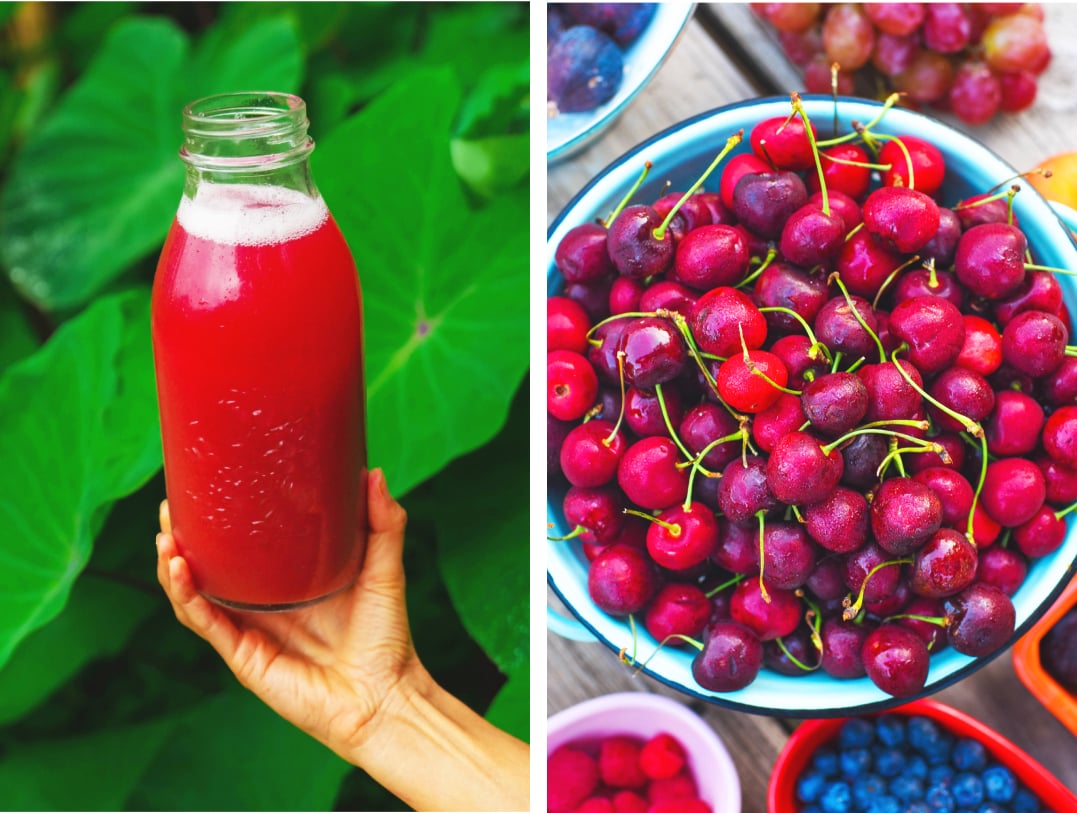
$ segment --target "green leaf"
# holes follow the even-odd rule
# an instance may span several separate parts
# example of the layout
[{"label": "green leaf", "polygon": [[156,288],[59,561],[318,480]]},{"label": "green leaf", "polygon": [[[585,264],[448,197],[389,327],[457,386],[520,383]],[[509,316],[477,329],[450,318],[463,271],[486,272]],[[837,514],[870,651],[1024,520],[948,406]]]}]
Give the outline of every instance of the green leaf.
[{"label": "green leaf", "polygon": [[422,55],[426,65],[452,64],[464,87],[471,87],[493,64],[529,64],[529,46],[528,3],[481,3],[426,4],[429,17]]},{"label": "green leaf", "polygon": [[35,742],[10,751],[0,763],[0,807],[6,810],[83,811],[99,810],[110,811],[121,810],[127,797],[170,735],[174,723],[164,720],[96,732],[83,736]]},{"label": "green leaf", "polygon": [[355,256],[363,289],[370,464],[384,467],[393,491],[398,497],[445,466],[450,460],[487,442],[503,424],[509,402],[526,369],[528,358],[528,197],[525,189],[501,197],[476,210],[470,208],[449,156],[450,132],[461,94],[450,71],[441,69],[413,72],[324,138],[312,157],[314,175]]},{"label": "green leaf", "polygon": [[117,654],[125,645],[133,631],[159,603],[142,591],[99,579],[82,578],[75,583],[66,607],[53,621],[34,632],[21,643],[6,666],[0,672],[0,725],[14,721],[40,703],[93,659]]},{"label": "green leaf", "polygon": [[[141,454],[157,431],[154,424],[141,426],[142,436],[132,427],[116,437],[105,439],[101,428],[112,425],[117,416],[138,414],[122,400],[138,392],[138,387],[125,391],[125,365],[130,348],[145,340],[144,325],[125,322],[125,312],[146,295],[145,291],[103,298],[60,327],[44,347],[0,376],[0,423],[5,429],[6,442],[0,448],[0,526],[6,530],[0,543],[0,668],[22,638],[57,615],[64,604],[72,584],[90,556],[93,538],[104,515],[103,508],[133,484],[142,482],[158,468],[160,461]],[[119,464],[128,449],[135,451],[128,470]]]},{"label": "green leaf", "polygon": [[343,778],[353,767],[310,737],[282,719],[251,693],[236,688],[209,700],[177,718],[171,738],[150,767],[138,789],[127,799],[128,810],[330,810]]},{"label": "green leaf", "polygon": [[262,21],[226,43],[211,33],[190,58],[188,37],[167,19],[131,18],[116,25],[83,75],[53,109],[14,159],[10,176],[0,196],[0,256],[13,282],[27,297],[49,311],[77,307],[118,277],[129,265],[159,247],[173,218],[182,189],[184,170],[178,156],[181,107],[197,96],[266,85],[291,91],[299,84],[299,47],[291,26],[280,20]]},{"label": "green leaf", "polygon": [[491,198],[504,193],[528,177],[530,161],[530,135],[526,134],[503,136],[475,140],[453,139],[451,146],[453,164],[458,174],[475,192],[484,197]]},{"label": "green leaf", "polygon": [[454,605],[466,629],[505,674],[524,672],[529,662],[529,565],[530,561],[528,496],[529,490],[529,440],[526,386],[516,400],[507,426],[492,443],[454,463],[433,482],[441,506],[470,506],[472,510],[447,510],[438,525],[438,565]]},{"label": "green leaf", "polygon": [[512,133],[527,134],[529,126],[529,104],[530,82],[529,66],[525,61],[518,64],[494,65],[481,76],[478,83],[465,98],[458,118],[456,134],[462,138],[474,138],[501,135]]},{"label": "green leaf", "polygon": [[26,312],[7,280],[0,280],[0,374],[13,363],[31,354],[39,345]]},{"label": "green leaf", "polygon": [[486,713],[486,719],[499,728],[526,742],[530,742],[530,677],[528,669],[519,669],[512,675],[496,695]]}]

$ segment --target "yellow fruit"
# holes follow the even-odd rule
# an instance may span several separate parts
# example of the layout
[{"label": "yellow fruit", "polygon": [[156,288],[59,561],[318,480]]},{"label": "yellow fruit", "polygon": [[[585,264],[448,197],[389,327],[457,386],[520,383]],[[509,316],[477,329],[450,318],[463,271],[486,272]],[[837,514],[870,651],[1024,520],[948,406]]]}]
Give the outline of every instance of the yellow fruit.
[{"label": "yellow fruit", "polygon": [[1050,177],[1046,177],[1038,172],[1031,173],[1026,176],[1028,182],[1048,200],[1064,204],[1077,210],[1077,152],[1068,152],[1053,156],[1042,162],[1037,169],[1050,171]]}]

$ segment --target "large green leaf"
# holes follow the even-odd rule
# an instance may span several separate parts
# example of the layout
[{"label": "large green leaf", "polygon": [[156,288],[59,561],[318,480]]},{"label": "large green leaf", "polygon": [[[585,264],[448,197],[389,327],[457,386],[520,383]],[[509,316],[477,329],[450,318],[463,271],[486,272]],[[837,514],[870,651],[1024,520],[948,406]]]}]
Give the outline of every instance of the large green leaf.
[{"label": "large green leaf", "polygon": [[[84,811],[98,810],[111,811],[121,810],[127,798],[169,736],[174,724],[170,719],[105,730],[82,736],[40,741],[11,750],[0,763],[0,808],[5,810]],[[170,773],[186,776],[183,766],[171,766]]]},{"label": "large green leaf", "polygon": [[177,718],[172,735],[127,803],[127,810],[330,810],[343,778],[353,767],[314,740],[279,717],[252,694],[236,688],[211,699]]},{"label": "large green leaf", "polygon": [[145,320],[128,320],[127,313],[146,308],[147,292],[139,291],[103,298],[57,330],[45,346],[0,376],[0,424],[5,428],[5,442],[0,448],[0,560],[0,667],[6,662],[17,642],[58,614],[73,583],[90,555],[93,537],[103,518],[103,506],[145,481],[160,466],[160,459],[144,452],[155,444],[157,425],[148,420],[109,437],[102,430],[115,427],[118,416],[145,415],[145,406],[127,404],[127,399],[143,397],[144,387],[136,382],[147,373],[131,366],[149,340]]},{"label": "large green leaf", "polygon": [[0,374],[12,363],[21,359],[33,352],[39,346],[30,321],[25,311],[7,280],[0,279]]},{"label": "large green leaf", "polygon": [[450,132],[461,94],[451,71],[442,69],[413,72],[324,138],[312,158],[315,178],[349,241],[358,266],[364,297],[370,461],[385,468],[393,493],[400,495],[441,469],[450,460],[488,441],[504,422],[508,404],[528,364],[528,197],[525,189],[504,195],[475,210],[470,208],[449,156]]},{"label": "large green leaf", "polygon": [[452,464],[434,482],[439,505],[458,507],[447,511],[438,523],[438,565],[456,610],[471,635],[505,674],[525,672],[529,661],[529,589],[530,553],[528,528],[529,460],[528,411],[526,397],[517,397],[508,424],[492,443]]},{"label": "large green leaf", "polygon": [[75,583],[66,607],[52,622],[35,631],[21,643],[6,666],[0,672],[0,725],[11,722],[33,708],[71,678],[87,663],[94,658],[113,655],[120,651],[134,630],[159,603],[142,591],[100,579],[82,578]]},{"label": "large green leaf", "polygon": [[77,307],[162,242],[178,203],[184,175],[179,157],[181,106],[198,95],[266,86],[293,91],[299,80],[300,60],[297,40],[290,24],[277,19],[261,22],[226,43],[211,35],[191,56],[187,36],[167,19],[131,17],[116,25],[88,68],[16,155],[8,182],[0,195],[0,257],[13,281],[27,297],[49,310]]}]

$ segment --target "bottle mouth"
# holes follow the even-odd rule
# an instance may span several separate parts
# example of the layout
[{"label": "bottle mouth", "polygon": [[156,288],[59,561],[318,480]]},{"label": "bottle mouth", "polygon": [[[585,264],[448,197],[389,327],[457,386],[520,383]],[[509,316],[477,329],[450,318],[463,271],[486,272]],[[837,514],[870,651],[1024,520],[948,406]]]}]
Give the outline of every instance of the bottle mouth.
[{"label": "bottle mouth", "polygon": [[181,158],[189,164],[204,168],[220,170],[283,166],[305,159],[314,146],[307,133],[309,122],[304,101],[298,95],[276,92],[240,92],[214,95],[193,101],[182,110],[182,125],[185,141],[180,151]]}]

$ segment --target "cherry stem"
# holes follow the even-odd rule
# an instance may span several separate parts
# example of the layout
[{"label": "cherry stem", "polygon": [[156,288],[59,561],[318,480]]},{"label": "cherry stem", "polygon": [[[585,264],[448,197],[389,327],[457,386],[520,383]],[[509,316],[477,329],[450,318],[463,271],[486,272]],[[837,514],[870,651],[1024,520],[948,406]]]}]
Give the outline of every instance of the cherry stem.
[{"label": "cherry stem", "polygon": [[986,437],[981,433],[979,438],[981,445],[981,466],[977,486],[974,492],[973,500],[970,508],[966,528],[966,538],[974,547],[978,547],[974,533],[974,522],[975,510],[980,498],[985,483],[988,464],[988,451]]},{"label": "cherry stem", "polygon": [[621,400],[620,412],[617,420],[608,436],[602,440],[603,445],[608,448],[614,441],[618,433],[624,417],[625,411],[626,392],[625,387],[624,362],[626,354],[624,350],[618,350],[616,355],[618,366]]},{"label": "cherry stem", "polygon": [[638,190],[647,176],[650,170],[654,166],[650,160],[644,162],[644,166],[640,176],[625,196],[605,220],[601,224],[606,230],[620,212],[626,207],[630,200]]},{"label": "cherry stem", "polygon": [[762,313],[774,312],[779,313],[783,313],[793,317],[802,327],[812,344],[808,352],[808,357],[814,360],[824,357],[828,360],[832,359],[829,349],[823,343],[819,342],[814,332],[803,316],[798,313],[794,310],[783,306],[765,306],[757,309]]},{"label": "cherry stem", "polygon": [[870,569],[864,578],[860,587],[856,601],[852,603],[847,595],[843,602],[843,607],[842,620],[849,621],[855,618],[859,613],[864,600],[865,591],[868,581],[873,575],[884,567],[893,565],[912,564],[914,559],[908,557],[879,563]]},{"label": "cherry stem", "polygon": [[886,357],[885,349],[879,337],[867,324],[863,317],[859,312],[852,300],[851,296],[840,277],[839,272],[833,272],[828,278],[828,283],[832,281],[837,285],[850,308],[852,314],[861,327],[871,336],[879,352],[881,362],[886,362]]},{"label": "cherry stem", "polygon": [[671,312],[664,309],[659,309],[655,311],[646,312],[628,311],[612,315],[605,318],[594,324],[587,332],[586,338],[596,346],[600,346],[601,342],[594,342],[591,338],[596,331],[602,326],[620,319],[642,317],[670,316]]},{"label": "cherry stem", "polygon": [[930,442],[926,445],[918,447],[899,447],[895,438],[891,443],[891,449],[877,468],[876,474],[881,479],[891,462],[895,462],[902,477],[907,475],[901,458],[902,454],[926,453],[933,452],[940,455],[944,463],[949,465],[952,461],[947,451],[941,444]]},{"label": "cherry stem", "polygon": [[803,671],[810,672],[817,670],[821,665],[821,657],[819,663],[812,667],[807,666],[803,663],[790,652],[784,643],[781,637],[776,637],[775,643],[783,654],[796,666]]},{"label": "cherry stem", "polygon": [[705,593],[705,597],[709,599],[712,598],[724,590],[736,585],[745,579],[745,574],[738,574],[707,592]]},{"label": "cherry stem", "polygon": [[765,563],[764,555],[765,521],[765,511],[761,510],[755,513],[759,526],[759,575],[758,577],[761,596],[765,603],[770,604],[771,598],[764,584],[763,578]]},{"label": "cherry stem", "polygon": [[1072,512],[1077,509],[1077,502],[1072,503],[1072,504],[1065,508],[1055,512],[1055,517],[1060,520],[1068,514]]},{"label": "cherry stem", "polygon": [[829,217],[831,213],[830,208],[828,190],[817,143],[809,118],[801,100],[799,93],[793,92],[791,96],[793,111],[800,117],[804,124],[805,133],[811,147],[819,181],[822,200],[822,212]]},{"label": "cherry stem", "polygon": [[981,439],[984,435],[982,427],[979,423],[945,405],[929,394],[921,387],[915,383],[911,377],[897,361],[898,353],[909,348],[906,342],[894,349],[891,355],[891,361],[908,384],[920,394],[923,398],[960,423],[968,433]]},{"label": "cherry stem", "polygon": [[932,442],[910,435],[896,431],[879,428],[872,426],[865,426],[850,431],[836,440],[828,444],[821,447],[822,451],[829,456],[832,451],[842,444],[855,437],[861,435],[874,434],[903,439],[919,445],[927,445]]},{"label": "cherry stem", "polygon": [[972,200],[961,202],[952,207],[954,211],[973,208],[980,206],[985,205],[1000,199],[1013,196],[1020,187],[1013,186],[1009,189],[1001,191]]},{"label": "cherry stem", "polygon": [[935,625],[944,628],[948,626],[950,622],[946,616],[932,617],[909,613],[903,613],[887,617],[884,622],[894,621],[904,619],[916,620]]},{"label": "cherry stem", "polygon": [[897,104],[902,94],[894,92],[890,94],[886,99],[878,114],[867,125],[859,125],[854,122],[854,130],[842,136],[817,142],[819,147],[826,147],[848,142],[862,136],[862,131],[869,131],[873,128],[878,125],[888,111]]},{"label": "cherry stem", "polygon": [[668,432],[682,454],[690,461],[694,460],[693,454],[689,452],[677,434],[672,424],[665,401],[661,384],[655,384],[654,389],[661,413]]},{"label": "cherry stem", "polygon": [[805,622],[808,624],[810,637],[815,648],[821,654],[823,650],[823,646],[820,633],[822,622],[822,616],[818,604],[807,597],[802,588],[796,589],[796,595],[810,607],[805,614]]},{"label": "cherry stem", "polygon": [[770,247],[766,256],[759,266],[742,280],[733,287],[737,288],[741,288],[753,282],[772,264],[777,255],[776,248]]},{"label": "cherry stem", "polygon": [[738,331],[742,348],[743,358],[744,363],[750,374],[760,377],[768,384],[772,387],[782,392],[797,396],[801,395],[802,391],[789,388],[779,384],[764,373],[749,356],[749,352],[743,334],[743,326],[738,323]]},{"label": "cherry stem", "polygon": [[672,523],[662,520],[651,514],[631,508],[622,508],[623,513],[639,517],[644,519],[665,529],[673,538],[679,538],[682,532],[682,526],[678,523]]},{"label": "cherry stem", "polygon": [[1066,275],[1077,275],[1077,271],[1055,267],[1052,267],[1029,263],[1025,263],[1023,267],[1027,270],[1037,270]]},{"label": "cherry stem", "polygon": [[567,541],[578,537],[587,532],[587,528],[581,525],[577,525],[574,529],[564,536],[556,537],[547,536],[547,541]]},{"label": "cherry stem", "polygon": [[[903,271],[915,262],[919,261],[920,257],[918,255],[912,257],[894,269],[883,281],[872,302],[872,309],[877,308],[883,294],[887,289],[900,274]],[[929,260],[931,267],[931,274],[934,275],[934,259]]]},{"label": "cherry stem", "polygon": [[743,140],[743,130],[740,131],[727,139],[725,147],[719,153],[700,177],[669,212],[664,220],[653,233],[654,237],[658,240],[664,240],[665,233],[674,216],[680,208],[702,185],[707,178],[730,151]]},{"label": "cherry stem", "polygon": [[908,168],[908,188],[915,189],[914,178],[914,170],[911,156],[906,146],[900,137],[877,133],[872,134],[877,139],[883,141],[891,141],[897,144],[899,148],[902,152]]}]

